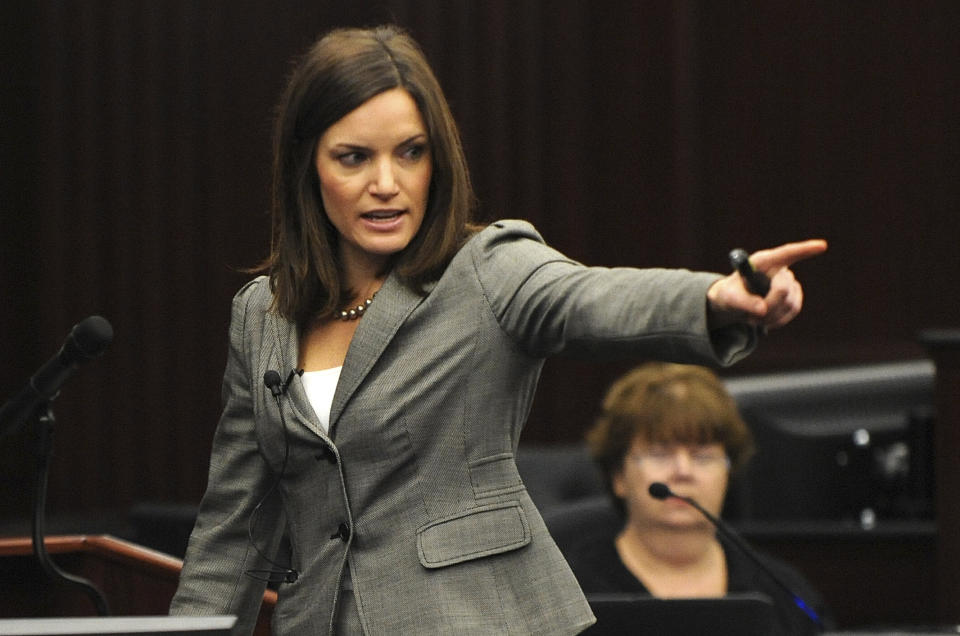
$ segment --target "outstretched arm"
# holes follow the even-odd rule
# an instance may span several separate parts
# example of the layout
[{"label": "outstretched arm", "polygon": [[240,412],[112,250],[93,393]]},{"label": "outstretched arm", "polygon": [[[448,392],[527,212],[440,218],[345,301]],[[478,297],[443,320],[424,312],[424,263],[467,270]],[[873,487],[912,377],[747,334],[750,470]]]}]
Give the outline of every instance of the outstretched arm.
[{"label": "outstretched arm", "polygon": [[758,251],[750,256],[750,261],[756,270],[765,274],[770,280],[770,291],[762,298],[749,292],[739,273],[735,272],[717,281],[708,289],[707,298],[710,315],[710,328],[717,328],[740,322],[745,322],[770,329],[776,329],[789,323],[802,310],[803,290],[790,268],[794,263],[823,253],[827,248],[826,240],[814,239]]}]

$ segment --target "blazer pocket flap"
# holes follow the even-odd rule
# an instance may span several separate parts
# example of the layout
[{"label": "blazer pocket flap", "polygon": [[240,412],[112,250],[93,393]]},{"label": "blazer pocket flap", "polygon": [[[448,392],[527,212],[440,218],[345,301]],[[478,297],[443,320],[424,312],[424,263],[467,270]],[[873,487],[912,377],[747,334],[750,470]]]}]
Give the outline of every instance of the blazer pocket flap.
[{"label": "blazer pocket flap", "polygon": [[419,558],[422,565],[428,568],[439,568],[466,561],[513,550],[529,544],[531,535],[526,516],[518,501],[482,506],[458,513],[427,524],[417,531],[417,541]]}]

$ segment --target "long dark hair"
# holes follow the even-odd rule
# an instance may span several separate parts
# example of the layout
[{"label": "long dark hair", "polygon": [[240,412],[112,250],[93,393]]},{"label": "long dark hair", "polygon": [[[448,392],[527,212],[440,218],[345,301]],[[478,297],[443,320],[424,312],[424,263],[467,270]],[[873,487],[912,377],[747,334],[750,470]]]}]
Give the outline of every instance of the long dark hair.
[{"label": "long dark hair", "polygon": [[438,82],[418,44],[400,28],[388,25],[369,29],[337,29],[321,37],[298,62],[288,82],[277,110],[273,147],[271,254],[255,271],[268,273],[274,296],[274,311],[300,324],[313,319],[331,316],[348,300],[353,291],[345,288],[337,250],[338,235],[323,208],[315,162],[317,140],[330,126],[374,96],[394,88],[404,88],[416,102],[427,128],[433,165],[428,204],[420,230],[407,247],[391,261],[391,266],[413,289],[422,290],[423,284],[438,277],[469,235],[477,229],[471,222],[475,207],[474,194],[457,126]]}]

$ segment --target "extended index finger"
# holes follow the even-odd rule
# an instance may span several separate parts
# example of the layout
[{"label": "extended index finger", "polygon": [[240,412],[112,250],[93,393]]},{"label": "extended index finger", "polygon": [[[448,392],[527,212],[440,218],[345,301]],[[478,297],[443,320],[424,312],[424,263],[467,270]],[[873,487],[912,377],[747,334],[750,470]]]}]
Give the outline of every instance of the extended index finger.
[{"label": "extended index finger", "polygon": [[826,251],[828,246],[826,241],[822,239],[812,239],[803,241],[788,243],[777,247],[758,251],[750,256],[750,261],[757,270],[768,272],[791,266],[795,263],[818,255]]}]

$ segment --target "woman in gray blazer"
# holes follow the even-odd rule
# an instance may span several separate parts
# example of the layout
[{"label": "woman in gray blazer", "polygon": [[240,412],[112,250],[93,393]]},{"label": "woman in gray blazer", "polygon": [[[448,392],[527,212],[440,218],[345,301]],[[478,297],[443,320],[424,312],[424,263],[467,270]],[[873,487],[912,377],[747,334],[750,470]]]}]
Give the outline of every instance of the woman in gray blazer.
[{"label": "woman in gray blazer", "polygon": [[[272,629],[277,634],[575,634],[594,622],[589,607],[518,476],[513,457],[545,357],[574,351],[598,357],[615,353],[717,365],[731,364],[754,348],[759,330],[786,325],[801,309],[802,291],[789,269],[790,263],[826,249],[821,240],[792,244],[753,254],[753,264],[772,279],[766,298],[749,295],[739,277],[682,271],[588,268],[547,247],[533,227],[522,221],[500,221],[482,229],[470,223],[474,201],[458,133],[441,89],[416,43],[395,27],[335,31],[318,40],[297,66],[282,99],[275,128],[272,250],[260,276],[234,298],[223,392],[224,410],[215,435],[208,483],[170,612],[180,614],[236,614],[238,635],[252,631],[267,578],[281,581]],[[289,539],[289,556],[277,556],[283,535]]]}]

